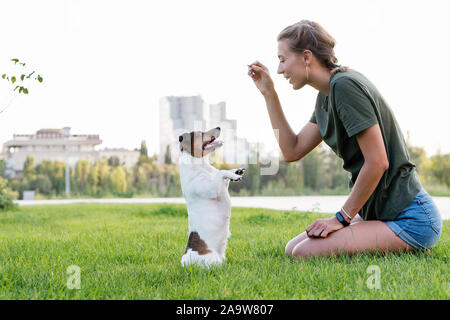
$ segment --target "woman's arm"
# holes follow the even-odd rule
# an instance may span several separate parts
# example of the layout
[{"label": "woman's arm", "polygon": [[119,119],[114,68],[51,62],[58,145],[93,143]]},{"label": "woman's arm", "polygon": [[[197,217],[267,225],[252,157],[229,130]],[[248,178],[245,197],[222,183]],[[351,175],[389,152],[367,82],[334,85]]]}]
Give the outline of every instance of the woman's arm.
[{"label": "woman's arm", "polygon": [[344,208],[351,217],[355,216],[365,204],[376,188],[385,171],[389,168],[389,164],[383,139],[379,125],[376,124],[363,131],[363,132],[356,136],[357,141],[362,152],[365,160],[351,193],[344,205]]},{"label": "woman's arm", "polygon": [[275,90],[267,68],[259,62],[255,62],[249,66],[249,74],[264,97],[269,115],[272,127],[274,131],[278,131],[278,143],[283,154],[284,160],[288,162],[296,161],[302,158],[317,146],[322,140],[318,126],[313,123],[307,123],[300,132],[296,135],[287,121],[283,111],[277,94]]},{"label": "woman's arm", "polygon": [[[388,160],[384,143],[379,125],[376,124],[363,131],[356,138],[365,160],[351,193],[344,205],[344,208],[351,217],[355,216],[365,204],[376,188],[382,176],[389,166]],[[328,219],[318,220],[312,223],[306,230],[308,237],[321,237],[325,238],[329,234],[344,227],[338,221],[336,216]],[[343,217],[349,221],[344,214]]]}]

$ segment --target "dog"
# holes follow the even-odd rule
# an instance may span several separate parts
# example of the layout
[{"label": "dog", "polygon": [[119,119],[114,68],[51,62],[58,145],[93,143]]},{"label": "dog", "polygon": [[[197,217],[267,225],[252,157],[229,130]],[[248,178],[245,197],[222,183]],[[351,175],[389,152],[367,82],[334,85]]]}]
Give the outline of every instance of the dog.
[{"label": "dog", "polygon": [[246,169],[219,170],[210,165],[208,155],[216,149],[223,145],[223,141],[216,140],[220,134],[220,126],[205,132],[195,131],[179,135],[180,161],[180,176],[182,192],[185,198],[188,212],[189,236],[186,249],[181,261],[182,266],[194,264],[208,268],[213,264],[220,264],[225,261],[225,254],[228,238],[231,234],[229,230],[231,211],[231,201],[228,191],[229,181],[240,181]]}]

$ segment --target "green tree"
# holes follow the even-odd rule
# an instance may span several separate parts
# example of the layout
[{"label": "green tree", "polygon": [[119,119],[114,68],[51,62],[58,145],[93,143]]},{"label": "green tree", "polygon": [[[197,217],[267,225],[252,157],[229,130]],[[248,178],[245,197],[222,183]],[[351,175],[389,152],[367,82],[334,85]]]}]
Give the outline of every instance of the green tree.
[{"label": "green tree", "polygon": [[148,150],[146,145],[146,141],[144,140],[142,140],[141,143],[140,151],[140,155],[147,157],[148,157]]},{"label": "green tree", "polygon": [[348,172],[343,169],[343,160],[334,153],[330,151],[324,157],[325,164],[326,168],[325,172],[329,179],[329,183],[327,187],[332,189],[348,187],[348,180],[349,182]]},{"label": "green tree", "polygon": [[47,176],[50,180],[54,190],[56,194],[61,195],[65,192],[65,163],[58,161],[43,160],[40,164],[36,166],[36,173]]},{"label": "green tree", "polygon": [[6,170],[6,161],[2,159],[0,161],[0,177],[3,177],[4,173]]},{"label": "green tree", "polygon": [[254,149],[249,151],[249,154],[253,155],[256,160],[257,164],[250,164],[248,160],[248,164],[249,163],[247,172],[247,178],[250,196],[258,195],[260,193],[261,187],[261,175],[260,158],[259,151]]},{"label": "green tree", "polygon": [[172,164],[171,153],[170,149],[170,145],[167,145],[165,154],[165,158],[164,163],[167,164]]},{"label": "green tree", "polygon": [[112,167],[116,167],[120,165],[121,165],[120,160],[120,158],[116,156],[112,156],[108,158],[108,165]]},{"label": "green tree", "polygon": [[14,204],[12,196],[7,187],[7,180],[0,176],[0,210],[8,210],[13,208],[17,206]]},{"label": "green tree", "polygon": [[52,184],[50,178],[46,175],[40,174],[38,175],[37,175],[35,179],[31,181],[29,185],[30,185],[31,189],[35,190],[40,193],[46,195],[51,195],[52,191]]},{"label": "green tree", "polygon": [[[43,82],[43,77],[34,71],[30,71],[25,68],[26,64],[27,63],[21,62],[17,58],[9,60],[15,63],[13,64],[21,69],[19,74],[13,75],[9,75],[5,73],[1,74],[1,79],[5,80],[11,83],[14,87],[13,92],[20,94],[29,94],[29,88],[24,86],[30,79],[34,79],[40,83]],[[0,110],[0,114],[4,112],[10,105],[13,100],[16,96],[14,96],[9,102],[9,103]]]},{"label": "green tree", "polygon": [[436,155],[430,158],[431,162],[431,170],[432,174],[439,182],[440,183],[445,185],[450,188],[450,153],[442,155],[440,152]]},{"label": "green tree", "polygon": [[304,186],[313,190],[316,191],[319,189],[319,180],[318,178],[321,166],[322,157],[320,153],[317,148],[313,150],[306,156],[301,160],[303,168]]},{"label": "green tree", "polygon": [[121,166],[116,166],[118,167],[113,167],[109,176],[110,185],[111,191],[126,192],[127,190],[127,185],[126,172],[125,168]]},{"label": "green tree", "polygon": [[87,190],[88,178],[89,173],[90,165],[89,161],[85,160],[80,160],[76,163],[75,170],[75,183],[77,187],[78,192],[81,194],[86,194]]},{"label": "green tree", "polygon": [[95,162],[94,165],[90,166],[87,178],[87,190],[88,194],[93,195],[97,195],[99,192],[99,166],[97,162]]},{"label": "green tree", "polygon": [[303,174],[301,166],[302,165],[298,162],[289,162],[288,164],[287,162],[286,177],[286,187],[296,191],[300,193],[302,191],[304,182],[303,179]]},{"label": "green tree", "polygon": [[35,160],[33,156],[28,155],[25,162],[24,161],[23,176],[25,180],[25,181],[29,181],[34,180],[36,174],[35,167]]}]

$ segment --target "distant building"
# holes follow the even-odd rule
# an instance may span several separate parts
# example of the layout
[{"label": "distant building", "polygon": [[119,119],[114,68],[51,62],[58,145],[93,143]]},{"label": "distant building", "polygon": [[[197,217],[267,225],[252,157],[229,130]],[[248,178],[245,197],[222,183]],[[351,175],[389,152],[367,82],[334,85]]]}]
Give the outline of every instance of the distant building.
[{"label": "distant building", "polygon": [[160,145],[159,162],[163,164],[166,154],[167,146],[169,146],[173,161],[178,159],[175,149],[177,145],[177,136],[186,130],[191,131],[195,129],[200,130],[206,130],[207,124],[204,119],[208,111],[207,106],[200,96],[181,97],[169,96],[160,99]]},{"label": "distant building", "polygon": [[28,156],[34,156],[36,166],[44,160],[67,162],[73,167],[79,160],[87,159],[92,162],[103,157],[107,157],[113,155],[119,157],[120,161],[128,165],[139,157],[139,151],[128,151],[120,149],[96,151],[96,147],[102,143],[98,135],[74,135],[69,132],[71,128],[67,127],[61,129],[43,129],[39,130],[34,134],[14,134],[13,139],[3,143],[2,158],[6,161],[7,169],[4,174],[11,177],[21,176],[24,164]]},{"label": "distant building", "polygon": [[182,133],[187,131],[200,130],[205,131],[218,126],[221,126],[221,136],[218,138],[224,142],[224,146],[216,151],[222,156],[227,163],[245,163],[247,158],[248,150],[248,144],[246,140],[236,136],[237,124],[237,120],[226,119],[226,102],[221,102],[214,104],[207,105],[200,96],[180,97],[171,96],[160,99],[160,151],[159,162],[163,164],[168,145],[169,146],[172,160],[175,164],[179,157],[178,144],[178,136]]},{"label": "distant building", "polygon": [[213,128],[219,126],[221,129],[221,133],[220,140],[224,141],[224,145],[217,151],[224,159],[226,163],[233,164],[242,164],[247,162],[247,158],[249,146],[246,139],[237,137],[237,120],[226,119],[226,102],[219,102],[219,103],[209,105],[210,111],[209,128]]},{"label": "distant building", "polygon": [[108,159],[111,157],[117,157],[122,165],[127,168],[131,168],[132,167],[138,162],[140,154],[140,151],[136,150],[129,150],[121,148],[115,149],[111,149],[105,148],[107,149],[99,150],[98,153],[98,158],[100,159],[105,158],[103,159]]}]

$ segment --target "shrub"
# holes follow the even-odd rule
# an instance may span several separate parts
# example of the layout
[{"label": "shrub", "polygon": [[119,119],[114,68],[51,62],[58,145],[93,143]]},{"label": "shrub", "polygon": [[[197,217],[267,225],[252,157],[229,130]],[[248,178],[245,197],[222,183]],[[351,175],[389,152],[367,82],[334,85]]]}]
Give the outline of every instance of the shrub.
[{"label": "shrub", "polygon": [[8,210],[16,207],[16,206],[13,201],[13,198],[6,186],[7,182],[5,178],[0,177],[0,210]]}]

